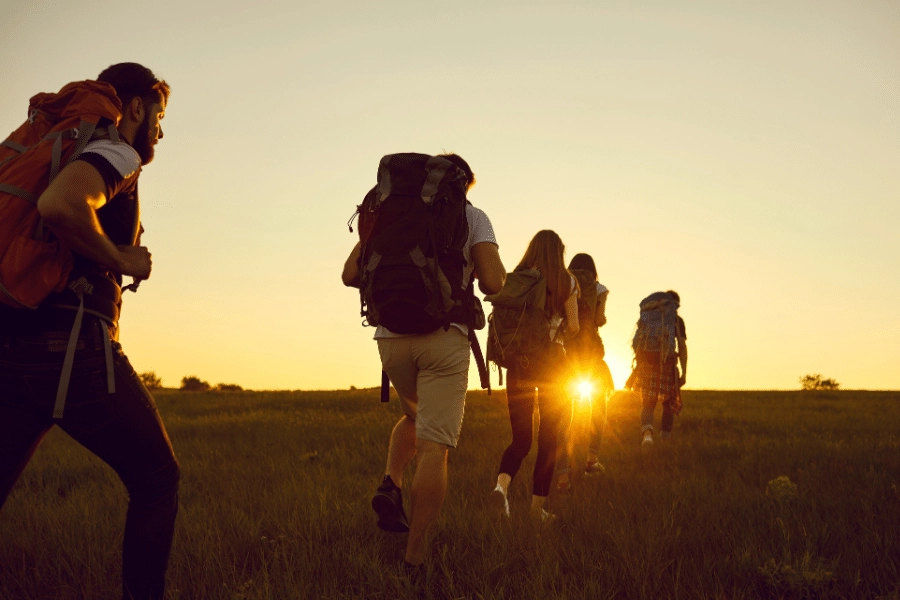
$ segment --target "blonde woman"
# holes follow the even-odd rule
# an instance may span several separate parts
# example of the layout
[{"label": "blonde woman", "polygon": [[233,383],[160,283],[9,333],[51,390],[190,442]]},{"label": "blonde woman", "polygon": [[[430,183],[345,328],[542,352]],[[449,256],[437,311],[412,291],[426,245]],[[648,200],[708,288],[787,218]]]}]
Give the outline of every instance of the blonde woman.
[{"label": "blonde woman", "polygon": [[562,338],[576,335],[579,325],[577,305],[578,291],[577,282],[566,268],[564,260],[564,244],[558,235],[550,230],[541,230],[534,236],[517,268],[538,270],[543,276],[547,287],[546,309],[550,322],[548,350],[537,360],[531,361],[525,368],[517,364],[508,369],[507,390],[508,406],[513,438],[502,457],[496,487],[491,493],[508,517],[509,513],[508,492],[509,486],[531,448],[533,436],[533,414],[536,402],[540,415],[540,425],[538,435],[538,450],[533,477],[531,510],[533,515],[545,521],[551,518],[546,505],[560,448],[559,443],[562,427],[569,422],[571,409],[562,383],[566,369],[566,361]]}]

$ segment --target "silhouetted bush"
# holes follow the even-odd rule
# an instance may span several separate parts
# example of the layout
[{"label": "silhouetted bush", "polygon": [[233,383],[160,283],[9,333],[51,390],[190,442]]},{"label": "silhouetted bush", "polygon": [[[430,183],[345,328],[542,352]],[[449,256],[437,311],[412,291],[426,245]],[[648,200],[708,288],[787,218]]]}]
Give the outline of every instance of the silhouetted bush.
[{"label": "silhouetted bush", "polygon": [[243,389],[240,385],[232,384],[219,383],[215,386],[215,390],[219,391],[232,392],[236,392],[243,391]]},{"label": "silhouetted bush", "polygon": [[824,380],[820,374],[809,374],[800,378],[801,389],[806,391],[821,390],[839,390],[840,384],[835,380],[830,378]]},{"label": "silhouetted bush", "polygon": [[211,389],[210,384],[206,381],[201,380],[195,376],[187,376],[182,378],[180,391],[207,391]]},{"label": "silhouetted bush", "polygon": [[156,373],[152,371],[147,371],[149,372],[140,373],[139,376],[140,379],[144,385],[148,390],[154,390],[162,388],[162,382],[161,378]]}]

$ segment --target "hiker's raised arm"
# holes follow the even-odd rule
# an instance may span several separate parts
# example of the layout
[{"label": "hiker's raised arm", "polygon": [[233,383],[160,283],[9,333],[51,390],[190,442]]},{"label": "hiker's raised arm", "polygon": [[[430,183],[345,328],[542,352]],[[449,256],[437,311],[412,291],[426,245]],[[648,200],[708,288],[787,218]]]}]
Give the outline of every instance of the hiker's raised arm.
[{"label": "hiker's raised arm", "polygon": [[128,246],[117,246],[105,235],[95,211],[104,206],[108,199],[106,195],[107,187],[102,176],[96,168],[84,161],[77,160],[63,169],[38,199],[37,209],[45,223],[72,251],[117,273],[143,279],[149,277],[151,269],[150,253],[144,248]]},{"label": "hiker's raised arm", "polygon": [[358,288],[360,286],[358,261],[359,259],[361,248],[361,243],[357,242],[344,264],[342,275],[342,280],[345,286]]},{"label": "hiker's raised arm", "polygon": [[506,270],[499,255],[498,246],[490,242],[481,242],[471,247],[471,254],[474,264],[475,276],[478,281],[480,291],[485,294],[494,294],[499,292],[502,288],[506,278]]}]

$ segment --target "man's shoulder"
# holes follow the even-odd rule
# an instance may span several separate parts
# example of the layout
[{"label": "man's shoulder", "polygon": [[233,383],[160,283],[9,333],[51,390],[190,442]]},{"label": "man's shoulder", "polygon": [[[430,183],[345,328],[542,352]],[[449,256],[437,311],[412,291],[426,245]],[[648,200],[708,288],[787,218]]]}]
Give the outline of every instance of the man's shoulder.
[{"label": "man's shoulder", "polygon": [[106,138],[89,142],[79,158],[88,158],[84,155],[94,155],[102,158],[113,167],[124,180],[139,174],[141,167],[141,160],[136,150],[126,143],[122,142],[115,142]]},{"label": "man's shoulder", "polygon": [[470,236],[469,243],[473,245],[485,242],[489,242],[496,245],[497,243],[491,222],[486,213],[481,209],[469,203],[466,207],[466,215],[468,223]]}]

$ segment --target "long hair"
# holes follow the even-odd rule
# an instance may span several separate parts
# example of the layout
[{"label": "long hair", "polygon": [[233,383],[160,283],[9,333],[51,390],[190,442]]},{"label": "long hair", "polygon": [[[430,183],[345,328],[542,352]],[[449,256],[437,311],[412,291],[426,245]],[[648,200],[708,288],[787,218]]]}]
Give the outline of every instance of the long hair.
[{"label": "long hair", "polygon": [[551,314],[562,314],[571,289],[571,276],[565,266],[564,259],[565,247],[560,237],[553,230],[542,230],[537,232],[530,242],[518,267],[535,268],[543,274],[546,282],[548,293],[548,309]]},{"label": "long hair", "polygon": [[570,271],[574,269],[587,271],[591,273],[596,281],[598,276],[594,260],[589,254],[583,253],[579,253],[574,255],[568,266]]}]

